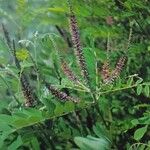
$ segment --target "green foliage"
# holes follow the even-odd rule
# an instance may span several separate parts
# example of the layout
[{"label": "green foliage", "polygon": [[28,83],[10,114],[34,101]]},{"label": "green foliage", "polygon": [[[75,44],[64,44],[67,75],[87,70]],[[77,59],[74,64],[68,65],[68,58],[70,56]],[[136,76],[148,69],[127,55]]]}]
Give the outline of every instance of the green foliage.
[{"label": "green foliage", "polygon": [[100,147],[102,150],[106,150],[109,149],[109,145],[108,141],[105,140],[107,139],[100,138],[96,138],[91,136],[87,136],[87,138],[79,137],[75,137],[75,143],[79,146],[81,150],[94,150],[92,149],[97,150],[99,150]]},{"label": "green foliage", "polygon": [[147,130],[147,126],[140,128],[135,131],[134,135],[134,139],[138,141],[139,140],[143,137]]},{"label": "green foliage", "polygon": [[[68,150],[77,148],[89,150],[108,149],[129,149],[150,150],[149,132],[150,124],[150,70],[149,66],[150,48],[149,23],[150,25],[149,10],[150,5],[148,1],[136,0],[115,1],[107,0],[79,0],[81,1],[72,0],[74,10],[78,23],[83,54],[87,65],[87,70],[89,73],[89,86],[86,85],[83,78],[74,54],[68,22],[69,16],[69,10],[67,0],[59,1],[61,0],[35,0],[12,0],[0,0],[0,24],[3,23],[10,34],[11,42],[14,38],[16,49],[15,57],[7,44],[0,26],[0,108],[0,149],[16,150],[17,149],[31,149],[35,150],[46,149],[55,149],[59,150],[64,149]],[[127,61],[119,77],[112,84],[104,84],[102,74],[102,68],[104,63],[108,60],[111,74],[114,70],[117,60],[123,56],[127,56]],[[26,98],[22,90],[21,81],[22,74],[25,74],[35,95],[35,106],[27,109],[24,105]],[[70,97],[79,98],[80,102],[76,103],[71,101],[61,102],[59,98],[55,94],[51,94],[44,82],[54,85],[55,88],[62,92],[67,93]],[[80,83],[76,84],[66,76],[61,67],[61,59],[66,60],[73,73],[80,79]],[[20,68],[16,67],[15,62],[17,58],[20,64]]]}]

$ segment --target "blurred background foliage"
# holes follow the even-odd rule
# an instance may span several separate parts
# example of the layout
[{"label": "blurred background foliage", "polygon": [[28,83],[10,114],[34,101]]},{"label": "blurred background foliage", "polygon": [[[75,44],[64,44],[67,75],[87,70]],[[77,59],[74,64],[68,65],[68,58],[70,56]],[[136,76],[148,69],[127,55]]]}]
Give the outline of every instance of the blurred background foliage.
[{"label": "blurred background foliage", "polygon": [[[0,24],[3,23],[8,30],[11,38],[15,40],[17,52],[17,57],[21,62],[21,71],[15,67],[14,61],[12,55],[7,46],[3,34],[2,27],[0,27],[0,123],[0,149],[16,150],[29,149],[37,150],[42,149],[55,149],[59,150],[64,149],[68,150],[70,149],[97,150],[116,149],[120,150],[129,149],[139,150],[150,149],[150,89],[150,6],[150,2],[146,0],[72,0],[73,9],[77,18],[80,31],[81,41],[84,48],[89,73],[91,73],[91,78],[95,77],[93,62],[97,61],[99,70],[106,60],[108,55],[113,69],[117,59],[124,54],[129,58],[120,77],[113,85],[109,85],[102,88],[101,95],[97,107],[91,105],[85,107],[84,101],[90,101],[90,97],[86,93],[75,91],[72,84],[66,78],[63,74],[60,68],[59,55],[66,59],[70,66],[79,74],[79,71],[75,64],[75,60],[72,45],[68,19],[69,13],[69,9],[66,0],[0,0]],[[37,96],[38,102],[34,108],[24,108],[23,104],[25,100],[21,89],[18,75],[22,70],[26,73]],[[83,102],[76,105],[71,102],[62,103],[49,94],[41,79],[41,75],[47,81],[56,85],[64,91],[79,96]],[[109,53],[107,50],[109,46]],[[96,59],[94,55],[96,52]]]}]

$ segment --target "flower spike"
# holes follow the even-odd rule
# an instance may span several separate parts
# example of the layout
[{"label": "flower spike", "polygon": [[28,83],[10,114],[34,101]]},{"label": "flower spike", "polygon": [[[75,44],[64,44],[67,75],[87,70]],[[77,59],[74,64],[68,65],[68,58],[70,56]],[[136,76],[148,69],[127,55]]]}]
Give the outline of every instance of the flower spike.
[{"label": "flower spike", "polygon": [[61,100],[63,102],[67,101],[71,101],[75,103],[79,102],[79,99],[73,97],[68,95],[64,92],[60,91],[53,86],[53,85],[46,83],[46,86],[51,93],[53,95],[57,98]]},{"label": "flower spike", "polygon": [[75,53],[78,60],[78,63],[80,67],[82,74],[87,84],[88,82],[89,84],[89,75],[87,70],[87,66],[83,52],[82,48],[81,47],[80,37],[78,27],[76,18],[72,8],[72,6],[70,2],[71,1],[68,1],[70,10],[70,25],[72,40],[75,50]]},{"label": "flower spike", "polygon": [[107,62],[103,65],[102,70],[102,74],[103,82],[106,84],[110,84],[114,82],[114,80],[118,78],[121,72],[126,60],[126,57],[124,56],[120,58],[119,59],[114,70],[110,73],[109,68],[109,63]]},{"label": "flower spike", "polygon": [[62,60],[61,62],[61,66],[64,73],[69,79],[77,84],[79,83],[79,80],[69,67],[66,62]]}]

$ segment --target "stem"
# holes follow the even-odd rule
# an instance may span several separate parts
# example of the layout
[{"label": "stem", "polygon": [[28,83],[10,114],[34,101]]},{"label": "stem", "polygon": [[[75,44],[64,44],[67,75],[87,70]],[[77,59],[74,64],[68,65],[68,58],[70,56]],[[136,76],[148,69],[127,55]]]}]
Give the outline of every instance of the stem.
[{"label": "stem", "polygon": [[[79,86],[78,85],[76,89],[76,87],[64,86],[62,87],[65,88],[75,90],[77,91],[89,93],[91,91],[88,91],[84,89],[82,88],[84,87]],[[54,86],[59,88],[61,86],[56,85]]]},{"label": "stem", "polygon": [[118,88],[113,90],[103,91],[105,92],[100,92],[101,94],[105,94],[118,91],[124,90],[136,87],[139,85],[143,85],[141,86],[146,85],[150,85],[150,83],[145,83],[141,84],[135,84],[131,86],[120,88]]},{"label": "stem", "polygon": [[88,92],[91,92],[89,88],[88,88],[80,82],[79,83],[82,87],[84,89]]},{"label": "stem", "polygon": [[[32,57],[32,60],[35,65],[37,72],[36,70],[37,76],[37,85],[38,93],[38,97],[40,97],[40,82],[38,69],[37,56],[36,42],[36,40],[35,38],[33,45],[34,43],[34,53],[35,57],[34,55],[35,59],[35,61]],[[30,56],[31,56],[31,55],[30,54]]]}]

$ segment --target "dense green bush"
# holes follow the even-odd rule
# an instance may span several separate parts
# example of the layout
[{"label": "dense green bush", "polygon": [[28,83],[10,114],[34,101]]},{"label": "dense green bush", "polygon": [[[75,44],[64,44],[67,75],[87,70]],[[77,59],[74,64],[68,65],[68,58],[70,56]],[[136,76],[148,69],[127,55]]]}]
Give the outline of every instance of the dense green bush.
[{"label": "dense green bush", "polygon": [[131,150],[150,150],[150,134],[149,130],[150,126],[150,55],[150,2],[147,0],[113,0],[70,0],[69,3],[65,0],[0,0],[0,7],[0,93],[0,149],[16,150],[29,149],[37,150],[42,149],[69,149],[100,150],[115,149],[122,150],[126,149]]}]

